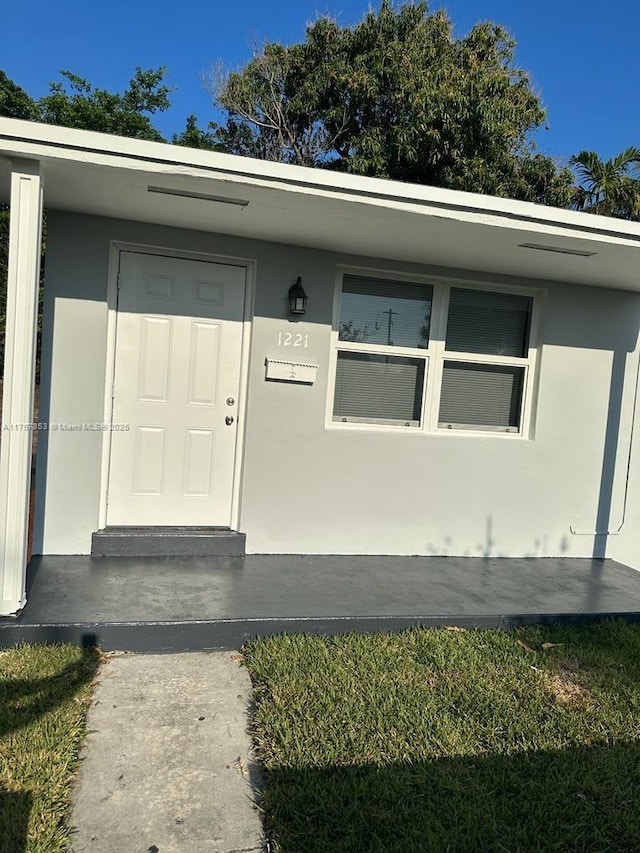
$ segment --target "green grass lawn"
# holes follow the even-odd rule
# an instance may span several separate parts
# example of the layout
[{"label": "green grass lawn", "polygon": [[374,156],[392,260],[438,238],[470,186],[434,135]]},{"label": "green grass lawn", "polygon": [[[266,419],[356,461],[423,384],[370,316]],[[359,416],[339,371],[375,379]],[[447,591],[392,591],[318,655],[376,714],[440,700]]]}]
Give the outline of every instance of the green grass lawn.
[{"label": "green grass lawn", "polygon": [[264,777],[263,808],[272,850],[284,853],[339,851],[357,853],[460,853],[556,851],[640,851],[640,626],[609,622],[592,626],[536,628],[513,632],[414,629],[400,634],[325,638],[302,635],[255,640],[245,648],[245,659],[255,687],[254,738]]},{"label": "green grass lawn", "polygon": [[99,662],[99,652],[70,646],[24,646],[0,651],[0,853],[57,853],[64,850],[68,837],[66,823],[70,808],[70,785],[76,765],[77,752],[83,735],[92,682]]}]

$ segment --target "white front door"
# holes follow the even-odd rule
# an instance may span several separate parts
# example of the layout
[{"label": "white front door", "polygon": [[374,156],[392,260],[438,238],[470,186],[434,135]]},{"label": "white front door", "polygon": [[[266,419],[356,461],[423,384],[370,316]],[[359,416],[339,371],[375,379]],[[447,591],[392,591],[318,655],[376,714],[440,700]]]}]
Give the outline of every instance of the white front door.
[{"label": "white front door", "polygon": [[107,522],[111,526],[230,526],[234,474],[246,272],[243,267],[123,251],[120,256],[115,365]]}]

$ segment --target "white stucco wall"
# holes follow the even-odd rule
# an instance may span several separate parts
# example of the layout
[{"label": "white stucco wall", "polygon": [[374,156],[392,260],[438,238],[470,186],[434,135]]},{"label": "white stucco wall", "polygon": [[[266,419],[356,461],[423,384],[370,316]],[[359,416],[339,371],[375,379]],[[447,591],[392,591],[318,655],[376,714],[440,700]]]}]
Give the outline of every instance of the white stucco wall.
[{"label": "white stucco wall", "polygon": [[[447,275],[453,272],[207,234],[54,212],[49,214],[41,419],[53,423],[102,422],[107,348],[107,287],[110,240],[256,260],[257,277],[251,344],[239,528],[247,534],[248,552],[539,556],[613,556],[640,568],[640,487],[630,489],[624,525],[616,536],[593,535],[617,529],[623,521],[634,390],[638,366],[637,333],[640,315],[640,294],[527,280],[513,282],[546,290],[534,436],[525,440],[496,435],[429,434],[326,428],[325,417],[335,270],[342,262],[385,270]],[[47,433],[38,462],[35,550],[44,553],[89,553],[91,534],[98,527],[102,433]],[[294,329],[310,336],[303,360],[319,364],[318,378],[313,387],[265,382],[264,357],[286,357],[277,344],[278,332],[291,329],[286,312],[286,290],[299,274],[309,297],[308,312]],[[475,280],[506,282],[479,274]]]}]

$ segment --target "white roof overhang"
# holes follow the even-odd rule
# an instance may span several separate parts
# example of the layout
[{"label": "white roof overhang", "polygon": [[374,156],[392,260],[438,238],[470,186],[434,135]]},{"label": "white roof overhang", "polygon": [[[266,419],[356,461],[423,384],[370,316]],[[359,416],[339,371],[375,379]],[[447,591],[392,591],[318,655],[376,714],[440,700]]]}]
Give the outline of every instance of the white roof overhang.
[{"label": "white roof overhang", "polygon": [[43,165],[46,206],[50,208],[233,235],[375,257],[521,277],[640,291],[640,224],[500,198],[294,166],[9,119],[0,119],[0,201],[8,201],[12,159],[35,159]]}]

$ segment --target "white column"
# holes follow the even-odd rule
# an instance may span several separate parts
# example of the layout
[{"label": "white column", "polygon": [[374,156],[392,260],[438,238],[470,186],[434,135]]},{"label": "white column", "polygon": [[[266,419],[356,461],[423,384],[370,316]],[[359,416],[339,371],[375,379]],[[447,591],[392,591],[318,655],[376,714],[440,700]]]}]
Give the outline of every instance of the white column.
[{"label": "white column", "polygon": [[12,162],[5,355],[2,414],[2,434],[0,438],[0,616],[16,614],[26,603],[25,588],[29,507],[32,432],[20,426],[32,423],[38,293],[40,268],[40,256],[43,195],[41,168],[37,161],[17,160]]}]

